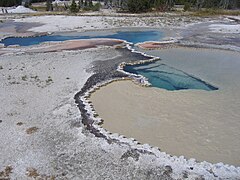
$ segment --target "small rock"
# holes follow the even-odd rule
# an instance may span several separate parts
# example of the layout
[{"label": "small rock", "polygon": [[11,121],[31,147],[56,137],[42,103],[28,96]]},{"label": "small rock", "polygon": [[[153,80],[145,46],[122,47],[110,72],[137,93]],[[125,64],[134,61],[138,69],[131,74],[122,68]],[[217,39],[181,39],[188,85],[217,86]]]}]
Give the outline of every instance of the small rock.
[{"label": "small rock", "polygon": [[128,151],[124,153],[121,157],[121,159],[128,159],[130,157],[134,159],[136,161],[138,161],[140,156],[139,153],[138,154],[136,150],[128,150]]},{"label": "small rock", "polygon": [[24,124],[22,122],[18,122],[17,124],[18,126],[22,126]]}]

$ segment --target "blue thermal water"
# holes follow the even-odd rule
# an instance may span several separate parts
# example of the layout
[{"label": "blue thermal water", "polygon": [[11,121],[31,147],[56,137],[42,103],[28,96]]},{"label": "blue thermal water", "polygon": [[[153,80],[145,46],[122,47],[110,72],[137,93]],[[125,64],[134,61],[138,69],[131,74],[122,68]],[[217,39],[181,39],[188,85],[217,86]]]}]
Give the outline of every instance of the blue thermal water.
[{"label": "blue thermal water", "polygon": [[211,90],[215,90],[219,89],[203,81],[184,72],[168,66],[165,64],[161,64],[154,62],[156,63],[150,63],[143,65],[128,65],[124,67],[124,70],[131,73],[143,75],[144,77],[148,78],[148,80],[154,88],[155,87],[162,88],[168,90],[173,90],[194,89],[198,89],[210,91]]},{"label": "blue thermal water", "polygon": [[55,41],[61,41],[79,39],[103,38],[109,38],[120,39],[125,40],[129,42],[136,43],[148,41],[157,41],[161,40],[164,36],[163,32],[159,31],[119,31],[114,34],[108,35],[91,36],[87,36],[83,34],[75,35],[49,35],[33,37],[23,37],[25,38],[17,37],[12,37],[4,39],[0,42],[2,43],[6,46],[13,45],[27,46],[39,44],[44,42]]},{"label": "blue thermal water", "polygon": [[[152,85],[152,86],[162,88],[169,90],[195,89],[210,90],[217,90],[217,88],[205,82],[186,73],[168,66],[164,64],[154,63],[147,63],[149,64],[130,66],[125,66],[124,70],[136,74],[140,74],[146,77]],[[12,37],[4,39],[0,42],[6,46],[13,45],[27,46],[39,44],[44,42],[57,41],[61,41],[79,39],[103,38],[107,38],[120,39],[125,40],[134,44],[141,42],[150,41],[157,41],[161,40],[164,36],[163,32],[151,30],[152,31],[120,31],[113,34],[105,35],[88,35],[81,33],[78,35],[49,35],[33,37],[27,37],[23,38],[17,37]]]}]

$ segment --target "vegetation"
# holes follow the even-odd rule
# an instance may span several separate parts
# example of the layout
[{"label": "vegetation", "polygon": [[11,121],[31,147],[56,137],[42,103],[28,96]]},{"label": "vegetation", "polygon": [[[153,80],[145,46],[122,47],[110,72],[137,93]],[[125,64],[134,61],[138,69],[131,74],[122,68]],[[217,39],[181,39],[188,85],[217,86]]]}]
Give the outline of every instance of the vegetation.
[{"label": "vegetation", "polygon": [[80,10],[89,11],[99,11],[101,7],[101,4],[100,3],[96,3],[95,6],[92,1],[93,0],[79,0],[78,2],[78,6],[75,1],[76,0],[72,0],[71,4],[69,8],[70,12],[72,13],[76,13],[80,11]]},{"label": "vegetation", "polygon": [[32,128],[28,128],[26,131],[27,134],[32,134],[38,131],[39,128],[35,127],[30,127]]},{"label": "vegetation", "polygon": [[79,10],[80,9],[83,8],[84,2],[83,0],[79,0],[78,5]]},{"label": "vegetation", "polygon": [[22,2],[22,0],[0,0],[0,7],[7,7],[20,5]]},{"label": "vegetation", "polygon": [[101,4],[100,3],[96,3],[95,6],[92,1],[93,0],[84,0],[86,1],[82,1],[82,5],[83,5],[80,9],[84,10],[85,11],[99,11],[101,7]]},{"label": "vegetation", "polygon": [[99,11],[101,7],[101,4],[100,3],[96,3],[91,9],[93,10],[91,11]]},{"label": "vegetation", "polygon": [[238,0],[175,0],[174,4],[184,4],[184,5],[188,4],[195,9],[200,10],[198,9],[205,8],[210,8],[231,9],[235,9],[240,8],[240,1]]},{"label": "vegetation", "polygon": [[0,179],[10,179],[10,175],[12,172],[13,168],[10,166],[6,166],[4,170],[2,171],[0,171]]},{"label": "vegetation", "polygon": [[45,2],[47,1],[45,0],[31,0],[31,4],[32,3]]},{"label": "vegetation", "polygon": [[75,13],[77,13],[79,10],[77,5],[75,1],[76,0],[72,0],[72,2],[70,6],[70,12]]},{"label": "vegetation", "polygon": [[189,11],[191,7],[191,4],[189,2],[185,2],[184,7],[184,11]]},{"label": "vegetation", "polygon": [[164,11],[168,11],[172,9],[172,8],[175,4],[180,5],[184,5],[184,10],[187,11],[191,9],[199,10],[203,8],[226,9],[235,9],[240,8],[240,1],[238,0],[127,0],[127,3],[124,4],[122,0],[118,0],[116,5],[120,5],[120,8],[125,9],[130,12],[136,13],[149,11],[151,10]]},{"label": "vegetation", "polygon": [[129,11],[134,13],[145,12],[149,10],[150,9],[150,5],[148,1],[149,0],[129,0],[127,4],[128,9]]},{"label": "vegetation", "polygon": [[46,3],[46,11],[52,11],[53,9],[53,7],[52,0],[47,0]]},{"label": "vegetation", "polygon": [[105,8],[110,8],[114,7],[124,11],[126,11],[134,13],[138,13],[150,11],[170,11],[174,5],[181,5],[184,7],[184,11],[195,10],[205,11],[206,13],[206,9],[213,9],[217,10],[222,9],[240,9],[240,0],[98,0],[98,4],[93,4],[93,0],[71,0],[69,6],[68,3],[64,3],[64,6],[59,6],[56,3],[53,8],[52,0],[0,0],[0,7],[17,6],[24,2],[26,7],[31,7],[41,11],[43,7],[38,6],[34,7],[30,5],[33,3],[46,2],[46,8],[43,10],[52,11],[65,11],[67,10],[73,13],[77,13],[81,10],[88,11],[98,11],[101,7],[100,1],[104,2]]},{"label": "vegetation", "polygon": [[31,1],[27,1],[24,3],[24,7],[29,8],[30,8],[31,4]]},{"label": "vegetation", "polygon": [[204,9],[196,11],[194,11],[193,10],[192,15],[200,17],[214,16],[219,15],[227,15],[240,16],[240,11],[225,10],[223,9],[215,9],[209,8],[211,9]]}]

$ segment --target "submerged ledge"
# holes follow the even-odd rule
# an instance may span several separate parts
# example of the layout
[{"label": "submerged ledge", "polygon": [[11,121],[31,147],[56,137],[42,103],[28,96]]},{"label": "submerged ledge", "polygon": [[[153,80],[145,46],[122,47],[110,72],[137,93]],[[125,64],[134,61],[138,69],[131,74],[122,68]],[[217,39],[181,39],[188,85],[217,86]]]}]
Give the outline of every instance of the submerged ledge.
[{"label": "submerged ledge", "polygon": [[136,53],[148,58],[147,60],[138,61],[132,62],[121,62],[117,69],[120,74],[115,75],[95,81],[95,83],[91,82],[91,79],[96,79],[95,75],[90,77],[80,92],[77,93],[74,98],[80,110],[83,124],[87,127],[87,129],[97,137],[100,137],[106,139],[108,143],[116,142],[122,144],[127,144],[134,150],[141,153],[148,153],[153,154],[162,161],[162,165],[168,166],[177,174],[183,174],[184,172],[193,173],[208,179],[223,178],[240,178],[240,167],[235,167],[231,165],[221,163],[213,164],[205,161],[203,162],[198,162],[194,159],[190,159],[188,160],[181,156],[180,157],[172,156],[164,152],[160,151],[160,149],[156,147],[153,147],[147,144],[141,144],[136,140],[132,138],[127,138],[123,135],[120,135],[116,133],[113,134],[107,130],[101,127],[103,120],[98,115],[95,111],[93,106],[89,98],[91,94],[101,87],[106,85],[112,82],[117,81],[129,79],[135,81],[135,82],[148,87],[149,84],[146,79],[142,76],[138,76],[124,71],[123,66],[127,64],[140,64],[155,61],[159,59],[158,57],[150,56],[141,52],[134,50],[128,43],[127,48],[132,53]]},{"label": "submerged ledge", "polygon": [[150,41],[141,43],[137,43],[136,46],[142,49],[147,50],[162,49],[166,49],[170,48],[177,47],[176,43],[179,41],[177,39],[173,40],[175,39],[171,40],[161,41]]}]

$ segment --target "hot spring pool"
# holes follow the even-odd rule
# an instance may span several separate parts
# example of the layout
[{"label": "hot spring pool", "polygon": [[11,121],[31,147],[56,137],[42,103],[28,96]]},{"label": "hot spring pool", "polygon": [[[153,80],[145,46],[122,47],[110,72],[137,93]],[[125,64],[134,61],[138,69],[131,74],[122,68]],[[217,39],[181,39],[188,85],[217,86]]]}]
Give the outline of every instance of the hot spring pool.
[{"label": "hot spring pool", "polygon": [[56,34],[40,36],[32,37],[23,37],[25,38],[17,37],[12,37],[4,39],[0,42],[2,43],[6,46],[12,45],[27,46],[39,44],[44,42],[57,41],[61,41],[72,40],[81,39],[102,38],[109,38],[125,40],[134,44],[141,42],[150,41],[157,41],[161,40],[164,36],[164,33],[161,31],[153,30],[151,30],[146,31],[118,31],[113,33],[113,32],[106,33],[106,32],[99,31],[87,33],[80,33],[76,35],[76,33],[72,35],[70,34]]},{"label": "hot spring pool", "polygon": [[[184,72],[180,69],[176,69],[165,64],[162,64],[158,62],[147,64],[142,65],[130,66],[126,66],[125,70],[129,72],[142,75],[148,78],[152,86],[169,90],[195,89],[210,90],[217,90],[218,88],[198,78]],[[1,40],[5,46],[13,45],[26,46],[36,45],[45,42],[56,41],[54,42],[61,41],[81,39],[101,38],[105,38],[120,39],[125,40],[134,44],[142,42],[151,41],[160,41],[164,36],[163,31],[153,30],[136,31],[127,29],[129,30],[115,32],[109,31],[101,31],[76,33],[72,33],[56,34],[40,36],[32,37],[23,37],[25,38],[17,37],[12,37]]]},{"label": "hot spring pool", "polygon": [[[198,86],[207,90],[171,91],[153,87],[149,88],[139,86],[129,81],[120,81],[114,82],[102,87],[91,95],[90,99],[95,110],[104,121],[103,127],[113,133],[118,133],[130,138],[134,138],[143,143],[147,143],[153,146],[157,146],[163,151],[172,155],[183,156],[187,158],[194,158],[200,161],[207,161],[213,163],[222,162],[238,166],[240,165],[240,130],[240,113],[239,109],[240,105],[240,54],[236,52],[207,49],[178,48],[145,52],[148,54],[158,56],[163,60],[150,64],[146,64],[142,66],[133,66],[131,70],[142,74],[151,78],[156,75],[161,81],[152,82],[158,84],[164,84],[165,87],[172,88],[189,86],[191,88]],[[207,81],[220,88],[216,91],[205,91],[213,88],[194,76]],[[188,74],[195,75],[192,77]]]}]

